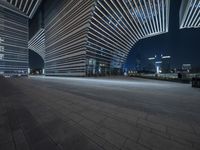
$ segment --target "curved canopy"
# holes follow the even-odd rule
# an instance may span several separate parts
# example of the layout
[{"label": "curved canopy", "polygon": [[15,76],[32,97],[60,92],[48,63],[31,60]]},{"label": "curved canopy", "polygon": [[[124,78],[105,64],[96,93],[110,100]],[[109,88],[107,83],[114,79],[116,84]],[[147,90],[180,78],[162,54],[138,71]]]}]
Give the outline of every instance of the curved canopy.
[{"label": "curved canopy", "polygon": [[[40,4],[42,0],[2,0],[4,3],[4,7],[11,7],[11,10],[16,11],[14,12],[18,11],[22,13],[24,15],[30,18],[32,18],[32,17],[36,11]],[[16,9],[13,9],[14,8]]]},{"label": "curved canopy", "polygon": [[44,29],[40,29],[29,41],[28,43],[28,47],[29,49],[34,51],[40,55],[43,59],[44,61],[45,55],[45,40]]},{"label": "curved canopy", "polygon": [[180,28],[196,28],[200,27],[200,0],[183,0],[181,5],[180,14]]},{"label": "curved canopy", "polygon": [[99,56],[99,59],[103,57],[104,61],[106,58],[110,64],[109,60],[116,66],[122,64],[125,60],[129,52],[134,45],[141,39],[160,34],[168,32],[170,0],[108,0],[98,0],[96,4],[90,24],[88,35],[88,42],[87,47],[90,53],[96,52],[95,57]]}]

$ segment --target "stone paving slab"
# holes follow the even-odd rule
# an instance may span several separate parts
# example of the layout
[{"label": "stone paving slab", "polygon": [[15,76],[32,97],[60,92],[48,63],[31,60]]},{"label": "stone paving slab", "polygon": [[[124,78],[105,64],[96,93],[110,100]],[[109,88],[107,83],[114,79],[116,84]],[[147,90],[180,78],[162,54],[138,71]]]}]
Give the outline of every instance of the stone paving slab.
[{"label": "stone paving slab", "polygon": [[[134,150],[187,150],[196,150],[200,149],[200,123],[198,107],[200,102],[195,98],[199,96],[198,91],[192,91],[186,86],[182,90],[186,89],[196,96],[189,95],[190,103],[188,106],[187,95],[182,100],[178,99],[181,88],[179,84],[172,84],[176,92],[171,92],[165,82],[160,82],[153,84],[151,89],[149,85],[146,87],[136,87],[143,81],[138,81],[136,85],[119,85],[114,87],[110,84],[97,86],[99,85],[95,82],[95,86],[79,83],[74,84],[69,82],[65,83],[46,81],[26,79],[0,79],[0,150],[30,150],[42,150],[46,149],[51,150]],[[158,99],[167,93],[169,94],[169,101]],[[161,92],[153,96],[153,92],[159,91],[161,86]],[[119,95],[121,90],[125,92]],[[179,110],[180,106],[185,109]],[[146,83],[150,85],[150,80]],[[95,92],[100,91],[100,95]],[[173,95],[175,99],[172,102]],[[104,96],[101,92],[105,92]]]}]

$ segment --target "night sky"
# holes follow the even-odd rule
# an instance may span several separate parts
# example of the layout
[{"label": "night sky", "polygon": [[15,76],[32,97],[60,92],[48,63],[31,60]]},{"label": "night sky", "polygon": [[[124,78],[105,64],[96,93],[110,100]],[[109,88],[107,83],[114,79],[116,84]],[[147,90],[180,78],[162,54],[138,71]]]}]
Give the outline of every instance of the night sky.
[{"label": "night sky", "polygon": [[[127,59],[126,65],[124,65],[128,68],[134,68],[134,67],[136,63],[136,58],[140,58],[142,66],[145,66],[147,62],[148,57],[152,57],[156,54],[170,55],[172,58],[172,67],[181,68],[182,63],[188,63],[192,64],[192,67],[200,67],[200,28],[193,29],[179,29],[179,10],[181,2],[181,0],[171,0],[170,17],[169,28],[169,32],[167,33],[152,37],[144,39],[138,42],[132,49]],[[29,64],[30,68],[43,68],[44,63],[40,56],[37,54],[31,51],[29,51]]]}]

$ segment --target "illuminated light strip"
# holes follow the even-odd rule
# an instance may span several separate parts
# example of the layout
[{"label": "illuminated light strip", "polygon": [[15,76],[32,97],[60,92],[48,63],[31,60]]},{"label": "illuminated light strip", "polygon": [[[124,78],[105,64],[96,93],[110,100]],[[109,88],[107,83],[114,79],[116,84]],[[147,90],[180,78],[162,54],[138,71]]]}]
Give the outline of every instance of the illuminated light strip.
[{"label": "illuminated light strip", "polygon": [[[108,58],[106,59],[109,60],[110,60],[110,56],[113,55],[106,52],[102,52],[103,56]],[[95,51],[97,51],[101,52],[102,51],[97,48],[91,46],[87,46],[87,48],[95,49]],[[116,55],[117,58],[120,58],[122,56],[118,56]],[[95,43],[94,45],[96,45]],[[97,46],[98,46],[98,45],[97,44]],[[107,50],[108,50],[108,49],[107,48]],[[106,54],[108,55],[105,55]]]},{"label": "illuminated light strip", "polygon": [[14,42],[13,44],[1,43],[1,45],[6,46],[10,46],[19,48],[23,49],[27,49],[27,47],[25,47],[14,45]]},{"label": "illuminated light strip", "polygon": [[180,12],[180,29],[185,28],[199,28],[200,26],[200,0],[191,0],[185,1],[183,0],[181,5]]},{"label": "illuminated light strip", "polygon": [[[29,12],[34,0],[31,0],[31,3],[30,3],[28,8],[26,12],[27,16],[29,13]],[[34,8],[36,6],[35,4]],[[38,0],[37,1],[38,3]]]},{"label": "illuminated light strip", "polygon": [[[24,63],[28,64],[27,61],[14,60],[4,59],[0,61],[13,62],[15,63],[16,62]],[[17,69],[19,68],[14,68]],[[6,66],[7,66],[7,65],[6,64]]]},{"label": "illuminated light strip", "polygon": [[155,2],[155,0],[153,0],[153,8],[156,14],[155,13],[156,18],[155,16],[156,20],[156,22],[157,32],[159,30],[158,19],[156,7]]},{"label": "illuminated light strip", "polygon": [[[50,29],[51,31],[55,31],[55,30],[57,31],[53,34],[50,34],[49,37],[49,41],[53,39],[54,40],[55,40],[54,38],[58,35],[62,33],[64,30],[68,30],[68,29],[72,28],[72,26],[74,27],[73,23],[74,24],[76,24],[78,20],[82,18],[83,16],[88,14],[90,10],[86,10],[85,12],[81,13],[81,15],[78,15],[76,14],[76,17],[74,17],[70,18],[70,21],[68,17],[62,20],[64,22],[68,20],[69,21],[69,25],[68,23],[64,28],[61,28],[58,30],[52,28],[54,26],[51,26],[51,28],[47,28],[49,29],[45,32],[49,33],[48,32]],[[75,9],[74,13],[77,13],[79,12],[76,10]],[[57,20],[56,24],[58,22]],[[59,25],[55,26],[58,27],[58,26]]]},{"label": "illuminated light strip", "polygon": [[[132,26],[134,27],[132,28],[134,28],[138,27],[136,28],[140,30],[136,30],[137,33],[139,37],[137,38],[139,39],[144,35],[142,31],[141,30],[141,29],[137,23],[135,24],[131,21],[130,21]],[[125,10],[127,17],[128,15],[129,20],[131,20],[133,19],[134,22],[136,22],[134,17],[132,16],[134,15],[130,15],[131,14],[130,10],[127,5],[127,3],[124,3],[124,0],[123,2],[125,6],[128,11],[127,13]],[[131,16],[131,18],[129,17]],[[129,14],[128,13],[129,11]]]},{"label": "illuminated light strip", "polygon": [[21,0],[19,7],[20,11],[22,6],[23,1],[24,0]]},{"label": "illuminated light strip", "polygon": [[[84,44],[86,39],[84,35],[82,35],[82,36],[79,40],[75,39],[73,43],[72,41],[66,43],[66,45],[56,49],[55,51],[51,51],[46,54],[46,56],[56,55],[54,54],[58,52],[60,53],[61,52],[65,52],[65,49],[69,47],[77,46],[79,44]],[[58,54],[55,56],[60,56]],[[67,55],[67,52],[66,53]]]},{"label": "illuminated light strip", "polygon": [[[113,46],[118,46],[121,50],[125,51],[125,48],[117,42],[114,41],[108,37],[99,32],[94,29],[95,28],[90,27],[90,29],[91,29],[95,32],[101,35],[101,36],[97,38],[99,38],[103,40],[107,39],[106,40],[108,41],[106,42],[111,41],[113,41],[111,42],[116,45]],[[91,32],[90,31],[90,33],[91,33]],[[103,37],[102,38],[102,36],[103,36]],[[106,39],[104,39],[104,38],[105,38]]]},{"label": "illuminated light strip", "polygon": [[[111,0],[112,3],[119,13],[120,13],[121,17],[120,19],[120,16],[116,13],[118,12],[113,11],[112,7],[109,5],[108,5],[112,10],[118,17],[119,19],[123,24],[126,28],[126,30],[127,28],[129,32],[127,32],[129,36],[129,37],[133,37],[130,35],[134,35],[134,34],[131,30],[126,24],[126,23],[129,24],[130,27],[130,25],[126,19],[123,15],[122,12],[121,12],[113,1],[114,0]],[[135,43],[136,43],[137,39],[135,38],[136,37],[132,38],[132,44]],[[122,21],[122,17],[125,21],[125,22]]]},{"label": "illuminated light strip", "polygon": [[[59,22],[63,17],[66,17],[64,15],[60,17],[59,16],[59,15],[65,11],[67,7],[71,4],[73,0],[71,0],[71,1],[67,3],[64,7],[65,8],[61,8],[63,9],[53,17],[55,18],[52,19],[45,25],[47,29],[45,30],[52,28],[52,22],[55,20],[57,20],[55,19],[59,17],[59,19],[54,23],[53,24],[55,24]],[[50,27],[49,28],[49,26],[50,26]]]},{"label": "illuminated light strip", "polygon": [[59,10],[52,18],[46,20],[45,29],[45,44],[46,42],[45,51],[45,75],[64,75],[73,76],[71,75],[80,76],[85,76],[85,72],[86,66],[85,62],[86,54],[87,34],[89,26],[89,21],[92,16],[92,10],[94,6],[95,1],[91,0],[70,0],[72,1],[67,1],[62,5],[57,4],[55,7]]},{"label": "illuminated light strip", "polygon": [[12,24],[18,27],[21,27],[25,29],[26,30],[28,30],[28,27],[14,22],[9,20],[5,18],[3,18],[1,19],[0,17],[0,21],[5,22],[7,22]]},{"label": "illuminated light strip", "polygon": [[[21,30],[8,26],[4,27],[6,28],[18,31],[19,32],[24,32],[21,34],[26,33],[29,31],[27,30],[28,31]],[[0,26],[4,26],[2,25],[0,25]]]},{"label": "illuminated light strip", "polygon": [[23,10],[24,13],[26,8],[27,7],[28,1],[29,0],[26,0]]},{"label": "illuminated light strip", "polygon": [[155,60],[155,57],[151,57],[153,58],[147,58],[150,60]]},{"label": "illuminated light strip", "polygon": [[196,1],[197,0],[194,0],[193,4],[192,2],[192,7],[191,7],[186,20],[185,22],[186,26],[188,24],[189,25],[188,21],[191,19],[192,19],[191,16],[192,13],[195,13],[193,12]]},{"label": "illuminated light strip", "polygon": [[18,0],[15,1],[15,6],[17,6]]},{"label": "illuminated light strip", "polygon": [[162,29],[163,33],[165,29],[164,30],[165,26],[165,23],[164,25],[165,19],[165,15],[164,11],[165,13],[164,9],[165,11],[164,4],[164,0],[162,0],[162,23],[163,27]]},{"label": "illuminated light strip", "polygon": [[15,6],[11,4],[6,1],[2,1],[0,0],[0,7],[3,8],[4,8],[15,13],[17,13],[17,14],[25,17],[28,18],[28,16],[26,15],[15,7]]},{"label": "illuminated light strip", "polygon": [[[139,13],[139,16],[142,20],[143,17],[142,16],[138,6],[135,0],[134,0],[132,4],[133,9],[135,10],[134,8],[136,7],[136,11]],[[150,34],[149,33],[145,24],[143,20],[142,21],[142,23],[144,28],[146,32],[146,34]],[[136,13],[136,15],[137,15],[137,14]]]},{"label": "illuminated light strip", "polygon": [[[169,8],[170,0],[134,0],[136,1],[129,0],[125,1],[115,0],[117,1],[111,0],[106,0],[102,1],[98,0],[94,10],[94,14],[92,18],[90,29],[88,33],[88,41],[89,45],[87,45],[88,49],[87,53],[91,53],[95,55],[91,57],[94,57],[100,60],[105,56],[111,64],[111,61],[120,62],[119,60],[125,60],[127,57],[129,52],[136,42],[144,38],[168,32],[169,22],[169,13],[170,9]],[[123,42],[123,45],[127,45],[126,48],[115,48],[119,46],[113,43],[118,43],[120,46]],[[102,58],[101,54],[107,54],[103,56]],[[97,53],[102,51],[103,48],[103,53]],[[120,55],[122,51],[124,55]],[[99,33],[96,36],[95,33]],[[114,37],[115,41],[112,40]],[[119,25],[114,25],[117,23]],[[108,38],[110,40],[105,40]]]},{"label": "illuminated light strip", "polygon": [[[41,3],[42,0],[22,0],[18,1],[20,0],[15,0],[14,4],[13,1],[14,0],[12,0],[9,2],[9,0],[5,0],[7,3],[8,1],[8,4],[14,6],[18,10],[24,14],[20,14],[23,15],[25,15],[30,18],[32,18],[37,9]],[[31,5],[35,4],[34,5],[34,6]],[[23,4],[24,2],[24,6]]]},{"label": "illuminated light strip", "polygon": [[30,11],[29,18],[32,18],[40,4],[41,4],[42,0],[37,0],[37,1],[34,6],[32,10]]},{"label": "illuminated light strip", "polygon": [[[120,51],[120,49],[118,49],[118,47],[116,47],[116,46],[105,40],[105,39],[102,39],[96,35],[92,33],[89,31],[88,34],[91,34],[96,37],[97,39],[100,39],[105,42],[106,45],[106,47],[109,47],[110,49],[113,49],[113,48],[117,50]],[[92,39],[92,40],[95,40],[98,43],[98,42],[101,43],[99,40]],[[109,45],[112,45],[113,47],[109,46]],[[110,44],[108,45],[108,44]]]},{"label": "illuminated light strip", "polygon": [[85,25],[79,26],[81,27],[74,30],[74,31],[66,35],[58,40],[57,40],[53,43],[50,44],[46,46],[46,48],[50,48],[51,47],[55,44],[67,38],[68,37],[69,37],[74,34],[80,31],[81,30],[85,29],[88,25],[87,24]]},{"label": "illuminated light strip", "polygon": [[[87,7],[87,9],[86,11],[84,7],[83,10],[84,10],[89,13],[82,12],[82,9],[81,12],[79,12],[76,8],[75,10],[73,9],[77,7],[77,5],[71,8],[74,8],[72,9],[70,8],[67,12],[69,13],[73,13],[73,15],[69,16],[73,18],[69,19],[61,20],[61,18],[65,18],[63,16],[58,18],[59,19],[55,22],[56,28],[51,28],[55,26],[53,25],[49,28],[46,27],[45,29],[46,33],[46,36],[48,36],[48,40],[46,41],[47,45],[49,45],[48,42],[52,43],[52,45],[56,44],[51,42],[51,40],[58,42],[61,41],[67,37],[74,34],[74,33],[67,34],[67,33],[63,31],[68,31],[76,28],[77,30],[77,23],[79,20],[83,20],[84,19],[77,19],[79,18],[83,18],[89,14],[91,7]],[[78,28],[83,29],[83,28],[85,29],[84,25],[86,25],[88,21],[89,20],[85,20],[80,22],[82,23],[78,25],[79,26]],[[69,23],[65,25],[66,26],[64,26],[60,23],[64,21]],[[59,39],[58,40],[56,39],[57,35],[59,35]],[[82,3],[76,3],[80,5]],[[69,26],[69,25],[73,25],[74,26]],[[81,0],[80,2],[82,2]],[[49,32],[50,31],[52,32]],[[52,34],[49,34],[50,33]],[[60,38],[61,37],[63,38]]]},{"label": "illuminated light strip", "polygon": [[[121,51],[116,49],[114,48],[114,49],[109,46],[107,44],[106,47],[110,48],[110,50],[106,48],[103,48],[103,49],[108,51],[113,50],[115,49],[116,50],[119,51]],[[91,39],[97,42],[95,43],[102,43],[100,41],[93,39]],[[92,44],[97,46],[97,47],[101,48],[98,44],[92,43]],[[104,52],[102,52],[109,55],[113,55],[105,52]]]},{"label": "illuminated light strip", "polygon": [[170,58],[172,57],[170,56],[162,56],[163,59]]},{"label": "illuminated light strip", "polygon": [[10,3],[11,5],[13,2],[13,0],[11,0]]},{"label": "illuminated light strip", "polygon": [[[126,44],[131,47],[131,43],[123,36],[119,33],[111,26],[108,24],[110,23],[108,23],[101,17],[95,12],[94,12],[101,20],[109,26],[111,27],[109,28],[113,28],[111,29],[115,31],[113,32],[102,24],[98,19],[93,17],[92,19],[93,19],[106,28],[108,29],[106,30],[108,30],[112,33],[114,33],[112,34],[117,33],[115,35],[117,36],[115,37],[120,38],[124,40],[125,42],[126,40]],[[105,14],[96,7],[96,9],[98,9],[101,13],[102,14],[110,21],[113,22],[105,16]]]},{"label": "illuminated light strip", "polygon": [[147,22],[147,26],[149,33],[148,34],[152,32],[152,29],[151,31],[149,23],[146,19],[146,15],[144,11],[144,9],[141,3],[141,1],[139,1],[139,7],[141,8],[142,12],[145,17],[145,21]]},{"label": "illuminated light strip", "polygon": [[45,57],[45,40],[44,29],[40,29],[29,41],[28,44],[28,48],[34,51],[38,54],[44,59]]},{"label": "illuminated light strip", "polygon": [[[192,26],[193,26],[193,25],[199,15],[199,19],[200,18],[199,13],[200,15],[200,10],[199,12],[200,7],[200,1],[199,1],[194,13],[193,14],[191,19],[190,20],[189,25]],[[197,15],[196,13],[197,11],[198,11]],[[196,16],[194,15],[196,14]],[[194,19],[194,17],[195,17],[195,18]]]},{"label": "illuminated light strip", "polygon": [[[116,36],[117,37],[116,35],[111,35],[109,34],[101,28],[94,23],[92,21],[91,24],[95,26],[97,28],[103,32],[104,33],[101,33],[95,29],[94,28],[90,26],[90,29],[93,30],[95,31],[93,32],[99,32],[99,34],[100,34],[105,37],[110,38],[108,39],[116,43],[116,41],[118,45],[119,44],[121,44],[119,45],[125,48],[126,49],[127,49],[131,48],[123,43],[121,42],[123,41],[119,40],[117,41]],[[108,28],[107,30],[109,30]]]},{"label": "illuminated light strip", "polygon": [[[119,29],[117,30],[121,30],[120,31],[124,36],[125,38],[126,36],[126,40],[127,40],[131,43],[129,44],[133,44],[133,41],[129,38],[131,37],[130,34],[131,33],[129,33],[124,29],[120,23],[119,22],[116,26],[115,24],[111,19],[110,21],[115,25],[115,27]],[[118,22],[114,17],[112,14],[110,14],[108,10],[104,7],[100,1],[98,1],[99,3],[104,9],[111,17],[111,18],[115,20],[115,22]],[[119,16],[117,14],[118,19],[120,20]],[[121,28],[121,29],[117,27],[119,25]],[[97,8],[98,10],[100,9],[98,8]],[[114,11],[113,12],[116,14]],[[105,15],[104,17],[106,17]],[[112,8],[111,9],[112,11]],[[124,23],[123,24],[124,26]]]},{"label": "illuminated light strip", "polygon": [[[156,26],[154,18],[154,13],[151,6],[151,2],[152,1],[148,0],[148,4],[150,9],[151,17],[148,18],[151,18],[152,18],[153,22],[154,32],[157,32]],[[151,20],[152,19],[150,19],[150,20]]]}]

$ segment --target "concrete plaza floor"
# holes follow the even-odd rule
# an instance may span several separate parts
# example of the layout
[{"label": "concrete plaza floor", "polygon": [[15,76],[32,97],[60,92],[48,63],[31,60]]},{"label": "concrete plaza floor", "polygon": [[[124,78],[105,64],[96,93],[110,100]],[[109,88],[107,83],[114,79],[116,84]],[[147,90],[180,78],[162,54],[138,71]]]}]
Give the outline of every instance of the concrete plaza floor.
[{"label": "concrete plaza floor", "polygon": [[0,150],[104,150],[194,150],[200,150],[200,89],[191,88],[191,85],[135,78],[116,78],[112,79],[100,78],[65,78],[43,77],[31,77],[27,78],[9,78],[11,79],[0,78]]}]

